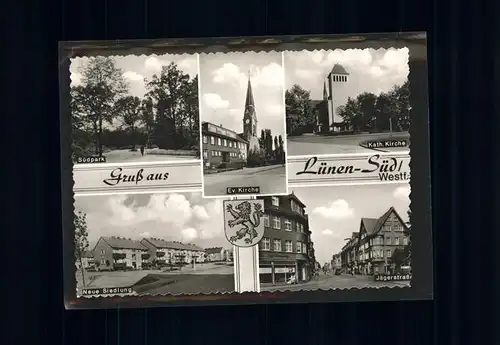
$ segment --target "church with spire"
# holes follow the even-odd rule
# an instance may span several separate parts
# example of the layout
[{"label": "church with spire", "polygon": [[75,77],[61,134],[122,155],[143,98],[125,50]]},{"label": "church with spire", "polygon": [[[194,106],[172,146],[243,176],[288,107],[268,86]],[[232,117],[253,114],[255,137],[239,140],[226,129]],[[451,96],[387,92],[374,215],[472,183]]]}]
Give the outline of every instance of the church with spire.
[{"label": "church with spire", "polygon": [[248,80],[243,118],[243,132],[239,134],[242,138],[248,142],[248,152],[256,152],[260,151],[258,126],[258,122],[256,112],[255,105],[250,77],[250,74]]}]

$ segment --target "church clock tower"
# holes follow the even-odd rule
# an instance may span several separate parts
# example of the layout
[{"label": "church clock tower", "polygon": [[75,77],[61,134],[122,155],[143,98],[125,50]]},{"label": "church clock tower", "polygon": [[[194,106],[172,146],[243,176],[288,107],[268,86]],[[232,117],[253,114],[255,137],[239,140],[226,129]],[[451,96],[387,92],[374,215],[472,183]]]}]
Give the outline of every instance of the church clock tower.
[{"label": "church clock tower", "polygon": [[247,88],[246,98],[245,103],[245,107],[243,119],[243,135],[245,139],[249,142],[249,151],[259,151],[260,149],[258,138],[258,122],[257,120],[255,106],[252,89],[250,78],[249,77]]}]

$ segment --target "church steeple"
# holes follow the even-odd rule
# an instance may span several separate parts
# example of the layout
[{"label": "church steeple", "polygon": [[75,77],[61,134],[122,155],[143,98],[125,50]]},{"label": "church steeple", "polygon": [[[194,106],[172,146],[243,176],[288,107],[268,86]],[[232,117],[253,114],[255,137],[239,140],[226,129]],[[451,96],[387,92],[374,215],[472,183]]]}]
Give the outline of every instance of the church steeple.
[{"label": "church steeple", "polygon": [[255,108],[254,100],[253,95],[250,77],[250,75],[249,74],[248,79],[247,90],[245,104],[245,109],[249,108],[247,107],[251,107]]},{"label": "church steeple", "polygon": [[327,87],[326,82],[325,80],[323,87],[323,100],[328,100],[328,95],[326,87]]},{"label": "church steeple", "polygon": [[248,80],[246,96],[245,103],[245,107],[243,121],[243,133],[247,139],[253,136],[257,136],[257,120],[255,106],[250,77],[249,74]]}]

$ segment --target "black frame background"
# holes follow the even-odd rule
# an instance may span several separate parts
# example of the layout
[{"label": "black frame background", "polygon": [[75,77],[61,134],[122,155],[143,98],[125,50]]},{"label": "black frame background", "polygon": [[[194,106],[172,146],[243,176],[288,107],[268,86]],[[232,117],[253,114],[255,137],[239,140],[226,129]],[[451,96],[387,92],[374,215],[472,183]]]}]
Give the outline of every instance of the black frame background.
[{"label": "black frame background", "polygon": [[[314,1],[274,1],[234,2],[158,1],[126,2],[90,0],[78,1],[10,1],[2,23],[7,25],[3,61],[6,104],[4,130],[6,144],[3,154],[7,199],[6,246],[5,285],[7,344],[59,343],[64,344],[157,344],[257,343],[360,344],[370,343],[399,344],[447,344],[498,343],[498,298],[495,292],[499,290],[497,217],[499,184],[498,144],[494,138],[500,129],[498,117],[500,93],[494,82],[500,80],[497,13],[499,3],[481,0],[473,2],[440,1],[340,2]],[[433,214],[435,273],[434,302],[349,303],[187,308],[156,308],[145,310],[110,310],[64,311],[62,270],[61,203],[57,42],[63,40],[88,40],[175,37],[245,36],[414,31],[428,31]]]}]

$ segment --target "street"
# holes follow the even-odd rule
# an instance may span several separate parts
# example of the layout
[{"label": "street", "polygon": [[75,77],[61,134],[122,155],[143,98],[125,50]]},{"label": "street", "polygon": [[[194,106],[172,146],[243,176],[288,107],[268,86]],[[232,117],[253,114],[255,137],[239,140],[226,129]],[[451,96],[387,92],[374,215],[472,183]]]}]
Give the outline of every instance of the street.
[{"label": "street", "polygon": [[392,136],[388,133],[370,133],[355,135],[329,136],[310,134],[306,134],[295,137],[289,137],[287,140],[287,149],[290,155],[306,155],[329,154],[342,154],[361,153],[386,152],[409,151],[408,147],[399,147],[379,149],[370,149],[360,146],[360,143],[367,140],[386,140],[390,139],[397,140],[409,140],[409,135],[406,131],[392,134]]},{"label": "street", "polygon": [[261,291],[267,291],[288,290],[292,291],[307,290],[316,290],[320,289],[325,290],[333,289],[360,288],[369,288],[405,286],[409,286],[409,282],[375,282],[373,276],[359,275],[352,276],[347,274],[338,275],[328,274],[327,275],[322,274],[316,279],[311,280],[308,282],[290,285],[261,286]]},{"label": "street", "polygon": [[287,192],[286,185],[286,170],[285,165],[270,166],[253,168],[246,168],[239,170],[204,175],[204,196],[227,196],[227,187],[260,187],[260,194],[278,194]]},{"label": "street", "polygon": [[167,161],[192,160],[197,158],[195,156],[181,155],[156,154],[152,153],[146,153],[142,156],[139,150],[135,151],[131,151],[127,149],[122,150],[115,150],[109,151],[103,154],[106,158],[107,163],[137,162]]}]

